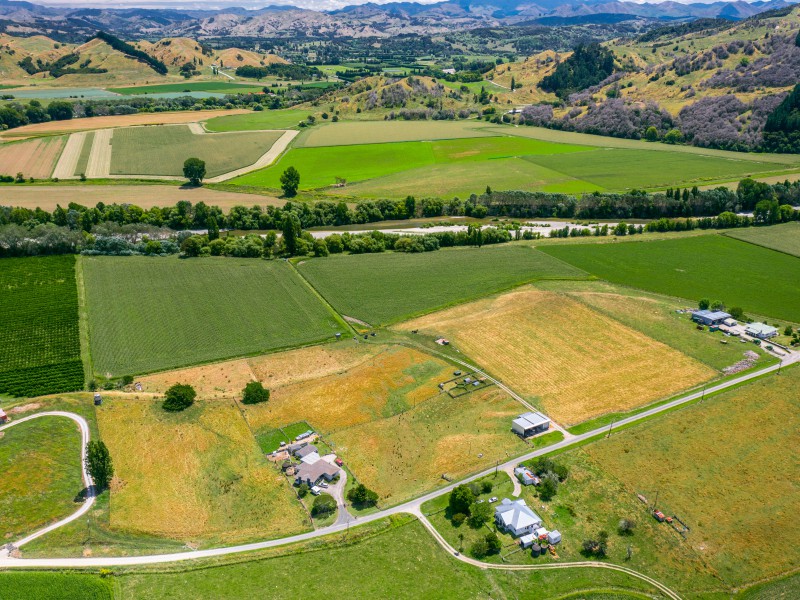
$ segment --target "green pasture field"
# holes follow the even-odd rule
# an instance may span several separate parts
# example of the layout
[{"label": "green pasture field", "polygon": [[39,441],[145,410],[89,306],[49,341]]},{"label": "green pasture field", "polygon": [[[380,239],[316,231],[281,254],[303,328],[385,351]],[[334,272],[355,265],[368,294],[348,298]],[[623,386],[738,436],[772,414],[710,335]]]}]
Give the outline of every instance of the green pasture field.
[{"label": "green pasture field", "polygon": [[208,120],[205,124],[206,130],[214,132],[224,132],[278,129],[287,129],[296,127],[300,121],[304,121],[310,115],[315,113],[311,110],[286,109],[284,110],[266,110],[244,114],[215,117]]},{"label": "green pasture field", "polygon": [[72,254],[60,256],[0,259],[0,392],[17,396],[32,396],[81,389],[84,383],[83,365],[81,361],[78,310],[78,293],[75,275],[75,258]]},{"label": "green pasture field", "polygon": [[677,152],[649,151],[606,148],[593,151],[590,155],[558,156],[527,156],[523,158],[536,164],[587,182],[607,191],[664,187],[676,184],[691,185],[742,178],[751,174],[776,171],[776,164],[742,159],[738,160],[709,156],[690,155]]},{"label": "green pasture field", "polygon": [[161,175],[182,176],[183,164],[188,157],[198,157],[206,162],[207,178],[223,174],[255,163],[281,136],[280,132],[212,134],[196,135],[185,124],[153,127],[133,127],[116,129],[112,138],[111,174],[120,175]]},{"label": "green pasture field", "polygon": [[[584,151],[586,147],[537,141],[511,137],[484,137],[418,142],[420,141],[328,147],[295,148],[286,153],[275,165],[230,180],[234,184],[278,188],[280,175],[289,165],[299,169],[301,177],[300,188],[305,190],[326,187],[336,183],[336,177],[341,177],[353,182],[399,173],[406,175],[410,169],[432,165],[448,165],[452,163],[469,163],[468,169],[474,168],[474,163],[531,154],[550,154],[559,155]],[[430,193],[417,187],[417,192]],[[460,185],[457,181],[450,185]]]},{"label": "green pasture field", "polygon": [[204,81],[200,82],[193,82],[137,86],[113,88],[107,88],[112,92],[125,95],[156,94],[163,93],[178,93],[186,91],[191,92],[213,92],[230,94],[245,93],[261,93],[263,90],[263,86],[237,84],[229,81]]},{"label": "green pasture field", "polygon": [[481,296],[539,279],[577,279],[585,277],[585,273],[528,247],[503,245],[478,249],[470,248],[443,249],[437,252],[418,254],[389,253],[336,256],[305,261],[298,266],[300,273],[341,313],[375,325],[392,323]]},{"label": "green pasture field", "polygon": [[115,597],[111,581],[102,579],[98,575],[78,573],[45,571],[6,571],[0,573],[0,598],[20,600],[66,600],[70,599],[91,600],[111,600]]},{"label": "green pasture field", "polygon": [[345,331],[344,326],[315,296],[285,262],[210,257],[199,259],[128,257],[84,257],[84,265],[90,345],[95,373],[102,375],[119,375],[148,372],[238,356],[262,353],[281,348],[302,345],[333,337],[335,333]]},{"label": "green pasture field", "polygon": [[768,227],[755,227],[725,232],[725,235],[747,242],[796,256],[800,258],[800,222],[792,222]]},{"label": "green pasture field", "polygon": [[175,600],[202,598],[293,598],[308,595],[308,581],[325,582],[326,589],[343,590],[355,597],[368,599],[389,598],[439,598],[468,599],[504,597],[528,600],[571,597],[573,593],[587,599],[611,598],[600,593],[613,588],[616,599],[641,598],[640,594],[654,591],[647,584],[624,574],[605,570],[579,568],[557,571],[504,572],[482,570],[449,557],[418,521],[403,516],[349,529],[349,533],[273,551],[272,557],[176,572],[120,574],[116,580],[123,596],[145,600],[168,597]]},{"label": "green pasture field", "polygon": [[503,93],[508,93],[509,89],[498,85],[490,81],[486,80],[478,82],[474,82],[464,83],[456,81],[457,82],[451,82],[444,80],[439,80],[439,82],[447,88],[457,91],[461,91],[461,87],[465,86],[469,91],[465,93],[474,94],[480,94],[482,87],[488,93],[492,94]]},{"label": "green pasture field", "polygon": [[496,132],[488,132],[480,122],[471,121],[341,121],[313,127],[302,135],[295,144],[295,147],[339,146],[447,139],[495,136]]},{"label": "green pasture field", "polygon": [[6,431],[0,443],[0,467],[3,483],[0,487],[0,512],[3,516],[0,526],[0,537],[10,542],[29,534],[59,519],[67,516],[76,510],[75,498],[83,488],[81,476],[81,438],[76,423],[61,417],[43,417],[13,427]]},{"label": "green pasture field", "polygon": [[91,151],[93,145],[95,132],[93,131],[89,131],[85,133],[84,141],[75,169],[74,175],[80,175],[86,172]]},{"label": "green pasture field", "polygon": [[610,282],[636,287],[654,292],[688,299],[688,304],[693,305],[701,298],[723,301],[727,307],[740,306],[746,312],[800,323],[800,307],[797,283],[800,279],[800,259],[721,235],[708,235],[663,241],[647,241],[611,244],[541,245],[540,250]]}]

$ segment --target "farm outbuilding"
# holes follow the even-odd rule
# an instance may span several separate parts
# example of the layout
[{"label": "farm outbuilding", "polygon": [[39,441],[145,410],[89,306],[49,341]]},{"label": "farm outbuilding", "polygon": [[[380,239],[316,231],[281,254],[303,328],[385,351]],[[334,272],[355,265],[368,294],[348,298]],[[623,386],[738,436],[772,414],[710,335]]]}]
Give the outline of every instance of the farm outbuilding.
[{"label": "farm outbuilding", "polygon": [[523,485],[538,485],[541,480],[528,469],[524,467],[518,467],[514,469],[514,473]]},{"label": "farm outbuilding", "polygon": [[315,445],[309,444],[310,445],[305,445],[300,448],[294,451],[294,456],[301,460],[305,457],[309,455],[314,453],[318,453],[318,449]]},{"label": "farm outbuilding", "polygon": [[731,315],[723,311],[701,310],[692,311],[692,320],[700,324],[711,326],[716,326],[724,323],[726,319],[731,319]]},{"label": "farm outbuilding", "polygon": [[775,327],[762,323],[758,323],[754,322],[747,325],[745,329],[745,333],[750,336],[759,339],[768,339],[778,335],[778,331]]},{"label": "farm outbuilding", "polygon": [[6,413],[5,413],[3,409],[0,409],[0,424],[8,422],[8,417]]},{"label": "farm outbuilding", "polygon": [[547,539],[550,544],[555,545],[561,542],[562,536],[558,530],[554,530],[547,534]]},{"label": "farm outbuilding", "polygon": [[522,437],[528,437],[548,430],[550,426],[550,419],[538,412],[528,412],[521,415],[516,419],[512,421],[512,430]]},{"label": "farm outbuilding", "polygon": [[520,546],[524,549],[530,548],[534,544],[535,536],[532,534],[528,534],[519,538]]}]

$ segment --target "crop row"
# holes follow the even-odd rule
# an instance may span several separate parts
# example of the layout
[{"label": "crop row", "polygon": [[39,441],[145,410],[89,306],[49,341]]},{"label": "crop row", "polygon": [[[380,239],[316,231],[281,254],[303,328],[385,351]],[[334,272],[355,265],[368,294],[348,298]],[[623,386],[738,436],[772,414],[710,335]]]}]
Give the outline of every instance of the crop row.
[{"label": "crop row", "polygon": [[67,362],[49,365],[14,369],[0,373],[0,393],[16,396],[31,397],[62,392],[75,391],[82,389],[84,385],[84,372],[80,359]]}]

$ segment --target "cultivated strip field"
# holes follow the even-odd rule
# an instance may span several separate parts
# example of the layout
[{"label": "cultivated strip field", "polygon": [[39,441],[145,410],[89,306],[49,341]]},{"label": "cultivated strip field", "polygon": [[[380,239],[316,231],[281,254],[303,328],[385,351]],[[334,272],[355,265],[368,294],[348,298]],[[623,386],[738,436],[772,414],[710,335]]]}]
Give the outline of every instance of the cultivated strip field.
[{"label": "cultivated strip field", "polygon": [[86,137],[86,132],[79,132],[69,136],[67,142],[52,174],[53,178],[65,179],[73,176],[77,170]]},{"label": "cultivated strip field", "polygon": [[323,260],[309,260],[298,265],[298,269],[340,313],[375,325],[395,322],[453,304],[540,279],[581,279],[586,276],[583,272],[528,247],[506,246],[475,248],[443,249],[437,252],[411,255],[399,253],[367,254],[351,256],[331,256]]},{"label": "cultivated strip field", "polygon": [[137,113],[129,115],[120,115],[73,119],[65,121],[53,121],[28,125],[2,132],[0,138],[5,140],[20,139],[36,136],[51,135],[106,128],[136,126],[141,125],[157,125],[195,122],[219,116],[247,114],[251,112],[243,109],[218,110],[147,113]]},{"label": "cultivated strip field", "polygon": [[18,396],[34,396],[79,389],[84,386],[84,373],[81,361],[78,316],[78,296],[75,275],[75,255],[63,255],[48,257],[12,258],[1,259],[3,267],[0,271],[0,393]]},{"label": "cultivated strip field", "polygon": [[112,488],[110,527],[118,531],[153,534],[188,541],[215,543],[226,543],[260,537],[280,537],[307,529],[307,518],[284,478],[261,454],[247,426],[233,402],[199,403],[180,415],[167,413],[160,408],[160,401],[113,398],[106,401],[97,413],[100,434],[114,456],[115,478]]},{"label": "cultivated strip field", "polygon": [[50,177],[66,143],[66,136],[57,136],[10,144],[0,144],[0,174],[15,176],[18,172],[23,174],[25,178],[33,177],[38,179]]},{"label": "cultivated strip field", "polygon": [[[109,203],[111,201],[122,204],[133,204],[145,209],[157,206],[172,206],[181,201],[190,201],[193,205],[201,202],[218,206],[226,212],[234,206],[249,206],[255,203],[264,206],[285,206],[285,201],[275,197],[245,194],[215,190],[205,187],[192,188],[161,184],[153,185],[141,185],[120,184],[116,185],[87,185],[77,188],[73,185],[66,186],[48,185],[46,189],[36,186],[9,186],[2,188],[3,202],[13,206],[19,206],[33,209],[38,207],[51,212],[58,204],[65,208],[71,201],[90,207],[94,206],[99,202]],[[89,154],[85,152],[89,141],[88,137],[82,155],[87,154],[82,171],[80,165],[76,170],[76,174],[84,173]],[[93,132],[86,134],[91,137]]]},{"label": "cultivated strip field", "polygon": [[650,241],[609,244],[542,245],[542,251],[609,281],[660,293],[690,299],[691,304],[701,298],[710,297],[721,300],[728,306],[739,306],[749,313],[800,322],[800,305],[797,301],[798,293],[797,283],[800,279],[800,259],[720,235],[706,235],[663,241]]},{"label": "cultivated strip field", "polygon": [[96,373],[117,375],[154,371],[249,354],[256,354],[284,347],[330,339],[343,327],[285,262],[211,257],[196,261],[186,261],[175,258],[117,257],[83,257],[93,364]]},{"label": "cultivated strip field", "polygon": [[112,154],[112,141],[115,130],[111,129],[102,129],[94,132],[92,143],[87,162],[85,175],[89,178],[99,178],[106,177],[110,174]]},{"label": "cultivated strip field", "polygon": [[[796,393],[800,380],[800,368],[795,367],[784,371],[780,377],[772,377],[726,393],[697,405],[617,435],[604,443],[588,446],[585,451],[605,470],[623,483],[628,493],[642,493],[651,498],[659,491],[659,507],[668,515],[678,514],[689,526],[688,544],[714,568],[728,585],[735,587],[795,569],[800,559],[800,524],[795,517],[800,495],[797,484],[800,465],[797,453],[788,450],[798,448],[800,396]],[[754,510],[753,497],[763,499]]]},{"label": "cultivated strip field", "polygon": [[198,134],[185,124],[166,127],[135,127],[116,129],[114,133],[110,173],[116,175],[149,175],[182,176],[183,162],[187,157],[196,156],[206,162],[207,177],[212,178],[256,163],[282,135],[280,131],[220,134]]},{"label": "cultivated strip field", "polygon": [[755,227],[727,232],[725,235],[744,241],[775,250],[796,256],[800,258],[800,223],[796,222],[792,222],[768,227]]},{"label": "cultivated strip field", "polygon": [[267,110],[258,112],[248,111],[237,111],[242,114],[233,114],[229,116],[216,116],[207,120],[205,124],[207,130],[213,132],[252,131],[252,130],[281,129],[296,127],[300,121],[304,121],[312,111],[296,109],[287,109],[285,110]]},{"label": "cultivated strip field", "polygon": [[[417,329],[424,335],[446,337],[463,353],[516,390],[541,405],[545,412],[561,424],[573,425],[609,412],[628,410],[671,395],[714,377],[714,371],[689,357],[579,303],[567,296],[528,288],[435,313],[403,324],[401,330]],[[666,364],[671,365],[668,371],[662,367]]]}]

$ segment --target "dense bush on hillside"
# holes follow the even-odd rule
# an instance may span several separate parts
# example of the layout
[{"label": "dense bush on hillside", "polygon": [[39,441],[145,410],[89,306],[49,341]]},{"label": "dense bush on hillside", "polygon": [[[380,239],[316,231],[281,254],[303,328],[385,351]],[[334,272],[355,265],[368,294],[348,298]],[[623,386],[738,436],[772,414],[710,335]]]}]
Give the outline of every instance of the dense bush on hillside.
[{"label": "dense bush on hillside", "polygon": [[739,64],[734,70],[726,69],[719,70],[703,83],[703,87],[718,88],[731,88],[739,92],[751,92],[760,87],[784,87],[794,85],[800,80],[800,48],[794,42],[792,37],[775,35],[758,43],[765,55],[752,61],[745,61]]},{"label": "dense bush on hillside", "polygon": [[614,56],[612,52],[598,44],[580,44],[575,49],[573,54],[563,62],[558,65],[553,73],[543,78],[539,85],[543,90],[551,92],[563,99],[573,93],[584,89],[600,82],[613,73],[614,69]]},{"label": "dense bush on hillside", "polygon": [[612,98],[602,103],[590,106],[585,116],[577,119],[565,119],[563,128],[580,132],[624,138],[639,139],[649,127],[655,127],[661,137],[668,131],[674,127],[674,122],[670,114],[665,110],[659,107],[655,102],[649,101],[642,105],[638,103],[632,103],[621,98]]},{"label": "dense bush on hillside", "polygon": [[763,149],[770,152],[785,152],[789,153],[800,152],[800,83],[793,90],[774,110],[767,118],[765,123]]},{"label": "dense bush on hillside", "polygon": [[131,45],[112,35],[103,31],[98,31],[94,38],[102,40],[114,49],[122,53],[133,57],[146,64],[159,74],[166,75],[168,71],[166,65],[156,58],[142,51],[137,49]]},{"label": "dense bush on hillside", "polygon": [[325,75],[317,68],[300,65],[275,63],[263,66],[255,66],[243,65],[238,67],[235,72],[237,76],[260,79],[271,75],[288,79],[300,81],[308,81],[314,79],[321,79]]}]

